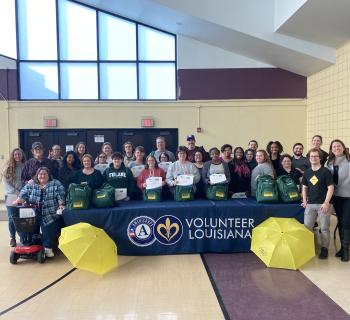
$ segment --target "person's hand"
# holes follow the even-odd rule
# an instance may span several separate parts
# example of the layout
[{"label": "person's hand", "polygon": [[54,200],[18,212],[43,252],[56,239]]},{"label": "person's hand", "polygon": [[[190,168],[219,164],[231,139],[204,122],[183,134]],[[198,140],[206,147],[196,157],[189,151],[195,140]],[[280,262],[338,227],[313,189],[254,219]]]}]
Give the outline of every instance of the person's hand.
[{"label": "person's hand", "polygon": [[21,200],[22,199],[17,198],[16,200],[12,202],[12,205],[17,206],[22,203]]},{"label": "person's hand", "polygon": [[128,196],[123,200],[125,201],[129,201],[130,199],[130,197]]},{"label": "person's hand", "polygon": [[320,210],[321,213],[323,214],[327,214],[328,211],[330,207],[330,203],[326,202],[324,202],[321,207]]},{"label": "person's hand", "polygon": [[163,186],[167,183],[165,181],[162,181],[162,186]]},{"label": "person's hand", "polygon": [[59,209],[64,210],[65,209],[65,205],[64,204],[60,204],[62,205],[59,205]]},{"label": "person's hand", "polygon": [[172,183],[173,186],[176,186],[177,182],[175,179]]},{"label": "person's hand", "polygon": [[143,188],[145,188],[147,187],[147,183],[143,183],[142,187],[143,185]]},{"label": "person's hand", "polygon": [[34,182],[34,181],[35,180],[31,179],[26,183],[31,184],[35,183]]},{"label": "person's hand", "polygon": [[301,205],[304,209],[306,208],[307,204],[307,202],[302,202]]}]

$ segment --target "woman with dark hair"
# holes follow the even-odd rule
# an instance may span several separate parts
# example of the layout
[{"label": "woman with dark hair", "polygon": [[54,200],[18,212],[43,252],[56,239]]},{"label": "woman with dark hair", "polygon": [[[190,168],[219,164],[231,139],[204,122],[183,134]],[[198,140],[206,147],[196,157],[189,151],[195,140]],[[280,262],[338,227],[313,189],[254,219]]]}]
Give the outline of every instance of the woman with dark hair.
[{"label": "woman with dark hair", "polygon": [[255,151],[252,149],[247,149],[245,152],[245,160],[251,172],[257,165],[257,163],[255,157]]},{"label": "woman with dark hair", "polygon": [[[194,155],[194,160],[195,160],[194,164],[197,168],[201,177],[202,177],[202,172],[204,164],[203,160],[204,158],[202,151],[196,151]],[[196,186],[195,198],[205,198],[204,188],[204,184],[202,179],[200,179]]]},{"label": "woman with dark hair", "polygon": [[61,167],[60,167],[58,175],[58,179],[63,185],[65,189],[66,190],[67,190],[70,182],[70,180],[75,172],[81,168],[80,161],[77,155],[74,151],[68,151],[63,158]]},{"label": "woman with dark hair", "polygon": [[140,190],[143,191],[147,186],[146,180],[150,177],[161,177],[163,182],[163,187],[165,183],[165,173],[162,169],[158,167],[158,164],[154,156],[150,155],[146,158],[146,163],[145,168],[137,178],[137,185]]},{"label": "woman with dark hair", "polygon": [[297,186],[300,186],[302,177],[302,174],[292,166],[292,158],[289,154],[285,154],[281,156],[281,165],[277,170],[276,175],[277,173],[277,177],[284,175],[286,175],[293,179]]},{"label": "woman with dark hair", "polygon": [[283,147],[281,143],[278,141],[270,141],[267,145],[266,150],[270,158],[270,160],[273,166],[275,171],[277,171],[281,164],[281,155],[283,151]]},{"label": "woman with dark hair", "polygon": [[232,161],[228,164],[231,177],[231,180],[229,185],[229,189],[230,193],[235,194],[233,193],[243,192],[250,195],[250,183],[251,171],[248,165],[245,161],[244,156],[244,151],[242,147],[236,147],[234,150],[234,157]]},{"label": "woman with dark hair", "polygon": [[199,172],[195,165],[191,162],[187,161],[187,155],[188,149],[184,146],[179,146],[177,150],[177,154],[178,160],[172,163],[169,167],[166,176],[166,181],[172,193],[174,192],[174,188],[177,184],[177,177],[181,175],[193,175],[193,187],[200,181],[200,177]]},{"label": "woman with dark hair", "polygon": [[[322,140],[323,140],[321,135],[314,135],[312,138],[312,147],[319,150],[321,154],[320,161],[322,166],[324,166],[327,161],[328,157],[328,153],[322,149],[321,150],[321,146],[323,142]],[[308,152],[306,156],[308,158],[310,158],[310,152]]]},{"label": "woman with dark hair", "polygon": [[257,178],[260,176],[265,175],[269,175],[274,178],[275,178],[275,171],[270,159],[269,156],[265,150],[259,149],[256,153],[256,157],[257,165],[253,170],[251,176],[251,195],[252,197],[256,197],[257,182]]},{"label": "woman with dark hair", "polygon": [[162,152],[159,156],[159,162],[170,162],[170,160],[169,156],[166,152]]},{"label": "woman with dark hair", "polygon": [[85,154],[89,154],[88,153],[87,147],[85,142],[78,142],[75,147],[74,150],[78,157],[81,162],[81,166],[82,164],[82,158]]},{"label": "woman with dark hair", "polygon": [[22,187],[22,183],[21,176],[25,161],[26,161],[25,156],[23,150],[19,148],[16,148],[11,151],[10,157],[3,169],[1,176],[2,181],[5,195],[5,200],[8,216],[8,226],[10,234],[10,246],[12,247],[16,246],[16,230],[13,221],[13,207],[9,205],[9,200],[13,201],[14,197],[18,195]]},{"label": "woman with dark hair", "polygon": [[333,203],[336,213],[338,221],[338,227],[341,245],[341,249],[336,253],[336,257],[340,257],[343,262],[349,261],[350,226],[350,157],[349,152],[344,143],[340,139],[335,139],[330,143],[329,156],[326,166],[332,173],[335,186],[333,197]]},{"label": "woman with dark hair", "polygon": [[17,198],[12,205],[16,205],[27,202],[26,203],[38,206],[37,218],[41,229],[43,246],[45,247],[45,255],[48,257],[53,257],[54,255],[53,249],[56,245],[58,236],[63,225],[62,215],[57,214],[57,209],[63,210],[65,205],[65,195],[64,188],[60,181],[52,178],[48,168],[44,167],[40,167],[37,171],[32,183],[29,183],[24,186]]},{"label": "woman with dark hair", "polygon": [[221,148],[221,152],[222,156],[221,158],[224,162],[229,163],[233,159],[231,155],[232,153],[232,149],[233,149],[231,145],[229,144],[224,144]]},{"label": "woman with dark hair", "polygon": [[82,165],[83,165],[82,169],[77,171],[71,176],[70,183],[82,184],[86,184],[92,189],[97,189],[101,187],[103,183],[103,178],[101,172],[97,170],[96,171],[92,165],[93,163],[93,159],[90,154],[86,154],[82,156]]},{"label": "woman with dark hair", "polygon": [[230,183],[230,173],[228,165],[224,160],[220,159],[220,152],[218,148],[214,147],[208,151],[211,158],[212,159],[206,162],[205,162],[203,167],[202,174],[202,180],[204,184],[204,190],[206,191],[211,184],[210,176],[213,174],[224,174],[227,180],[223,183],[226,184]]}]

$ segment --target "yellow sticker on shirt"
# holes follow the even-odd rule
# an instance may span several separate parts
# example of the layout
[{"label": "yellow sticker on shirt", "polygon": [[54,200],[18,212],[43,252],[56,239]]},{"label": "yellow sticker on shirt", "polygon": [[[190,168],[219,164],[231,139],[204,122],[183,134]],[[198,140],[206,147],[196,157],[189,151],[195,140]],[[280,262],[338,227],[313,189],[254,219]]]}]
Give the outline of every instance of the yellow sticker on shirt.
[{"label": "yellow sticker on shirt", "polygon": [[314,185],[316,185],[318,182],[319,181],[317,177],[314,175],[310,180],[310,182]]}]

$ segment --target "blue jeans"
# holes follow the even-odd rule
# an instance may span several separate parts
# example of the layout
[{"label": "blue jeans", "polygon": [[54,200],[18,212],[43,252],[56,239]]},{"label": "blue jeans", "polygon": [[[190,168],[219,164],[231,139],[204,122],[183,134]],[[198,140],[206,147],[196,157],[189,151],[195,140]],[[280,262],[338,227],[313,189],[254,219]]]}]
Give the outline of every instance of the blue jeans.
[{"label": "blue jeans", "polygon": [[37,216],[38,220],[38,224],[40,225],[42,236],[42,245],[46,248],[56,248],[57,246],[57,240],[60,233],[61,229],[64,225],[63,224],[63,220],[62,216],[57,216],[59,217],[49,224],[46,225],[43,223],[41,214],[39,213]]},{"label": "blue jeans", "polygon": [[[15,238],[16,234],[16,231],[13,220],[13,215],[14,207],[8,206],[6,206],[8,217],[8,227],[10,235],[11,238]],[[5,203],[7,199],[7,195],[5,195]]]}]

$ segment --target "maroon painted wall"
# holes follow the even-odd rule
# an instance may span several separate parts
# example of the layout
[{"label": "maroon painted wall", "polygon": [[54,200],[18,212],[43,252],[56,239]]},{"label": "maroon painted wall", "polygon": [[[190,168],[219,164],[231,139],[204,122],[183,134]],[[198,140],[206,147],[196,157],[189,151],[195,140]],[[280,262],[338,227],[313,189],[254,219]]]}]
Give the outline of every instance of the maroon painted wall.
[{"label": "maroon painted wall", "polygon": [[18,100],[17,79],[17,70],[13,69],[9,69],[3,70],[5,69],[0,69],[0,92],[3,97],[7,100]]},{"label": "maroon painted wall", "polygon": [[279,68],[239,68],[235,69],[178,69],[178,100],[199,100],[222,99],[264,99],[287,98],[307,98],[307,78]]}]

